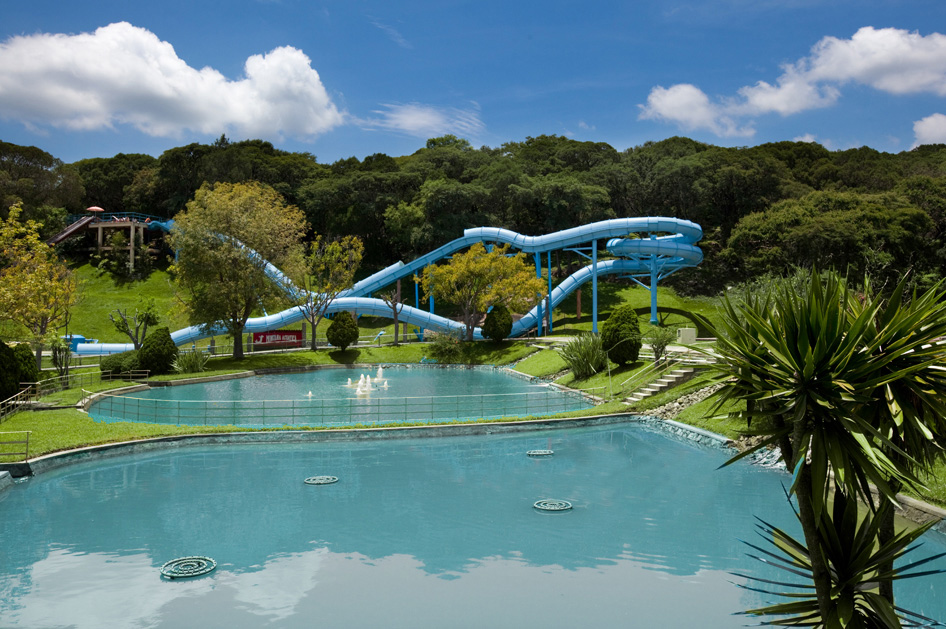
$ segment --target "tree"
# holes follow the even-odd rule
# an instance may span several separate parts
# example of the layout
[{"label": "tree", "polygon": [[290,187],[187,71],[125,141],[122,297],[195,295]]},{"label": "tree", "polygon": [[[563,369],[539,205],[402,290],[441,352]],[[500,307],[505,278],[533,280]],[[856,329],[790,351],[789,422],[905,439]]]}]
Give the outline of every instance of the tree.
[{"label": "tree", "polygon": [[660,363],[665,353],[666,349],[676,338],[676,329],[668,327],[658,326],[653,326],[644,336],[645,341],[650,346],[654,356],[654,363]]},{"label": "tree", "polygon": [[524,252],[507,257],[508,245],[497,246],[488,252],[482,243],[474,243],[467,252],[454,255],[449,263],[437,267],[429,266],[424,269],[421,279],[422,286],[428,298],[432,294],[458,307],[467,330],[467,340],[472,340],[474,329],[481,315],[494,305],[501,304],[514,311],[526,308],[545,296],[546,288],[544,280],[535,277],[535,273],[524,260]]},{"label": "tree", "polygon": [[638,318],[635,308],[629,304],[622,304],[612,312],[608,319],[602,324],[601,343],[610,360],[622,366],[637,361],[642,344]]},{"label": "tree", "polygon": [[172,268],[178,283],[188,294],[187,305],[191,321],[209,332],[221,325],[233,339],[235,360],[244,358],[242,337],[246,322],[258,306],[273,307],[287,301],[286,293],[295,290],[269,276],[273,265],[284,268],[291,276],[296,275],[303,256],[301,240],[304,232],[303,213],[294,206],[286,205],[282,197],[269,186],[253,183],[203,185],[184,211],[178,214],[170,238],[171,246],[177,253],[177,261]]},{"label": "tree", "polygon": [[359,335],[359,329],[355,318],[347,311],[341,311],[336,313],[326,333],[327,339],[330,344],[344,351],[351,345],[357,342]]},{"label": "tree", "polygon": [[360,265],[364,251],[364,246],[358,237],[350,236],[330,241],[317,234],[308,246],[308,253],[300,270],[297,274],[297,283],[305,289],[298,292],[294,300],[312,327],[310,348],[314,351],[317,347],[316,336],[317,328],[329,305],[342,292],[352,287],[355,274]]},{"label": "tree", "polygon": [[[809,272],[807,285],[780,283],[764,294],[748,295],[739,304],[725,299],[716,350],[718,368],[724,383],[719,405],[744,399],[747,410],[736,412],[763,440],[738,458],[766,446],[777,445],[786,467],[794,472],[791,490],[797,501],[815,595],[814,608],[798,605],[809,618],[823,623],[857,614],[862,621],[873,614],[894,618],[891,580],[897,578],[888,561],[878,560],[879,574],[865,573],[855,588],[866,591],[881,583],[881,596],[867,597],[855,611],[832,581],[837,575],[834,553],[823,544],[829,526],[823,524],[829,496],[855,504],[859,499],[878,509],[870,492],[872,484],[881,493],[882,502],[894,502],[899,485],[918,486],[918,472],[928,471],[946,444],[946,375],[941,371],[946,353],[937,340],[946,334],[946,292],[941,287],[904,299],[905,278],[887,300],[869,292],[855,292],[835,273]],[[893,543],[894,539],[874,532],[880,545]],[[786,613],[773,607],[758,613]]]},{"label": "tree", "polygon": [[24,224],[19,223],[20,205],[14,205],[10,210],[8,219],[0,222],[0,318],[17,322],[29,330],[36,353],[37,368],[41,367],[42,349],[46,335],[67,319],[69,311],[77,300],[77,282],[70,270],[40,238],[38,224],[32,220]]},{"label": "tree", "polygon": [[135,308],[134,314],[129,317],[127,308],[123,310],[118,308],[108,315],[117,331],[129,337],[136,350],[140,349],[143,341],[147,337],[148,327],[156,325],[159,321],[159,317],[156,311],[153,299],[150,299],[146,302],[140,302]]},{"label": "tree", "polygon": [[399,314],[403,309],[404,305],[401,300],[400,281],[398,281],[396,289],[388,293],[381,294],[380,297],[385,304],[391,309],[394,328],[394,344],[396,347],[399,343]]}]

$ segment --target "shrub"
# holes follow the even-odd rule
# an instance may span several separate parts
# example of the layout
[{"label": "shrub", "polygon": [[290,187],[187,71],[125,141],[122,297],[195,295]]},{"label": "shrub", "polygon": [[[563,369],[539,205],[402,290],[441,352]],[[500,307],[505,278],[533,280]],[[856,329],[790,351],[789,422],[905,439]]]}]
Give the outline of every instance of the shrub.
[{"label": "shrub", "polygon": [[653,353],[655,363],[659,363],[663,357],[667,348],[676,338],[676,328],[668,327],[653,326],[646,334],[646,340]]},{"label": "shrub", "polygon": [[637,314],[634,308],[627,303],[615,309],[602,326],[601,339],[602,346],[605,350],[609,359],[616,364],[625,365],[637,361],[642,344]]},{"label": "shrub", "polygon": [[13,347],[13,351],[18,363],[19,372],[17,377],[19,383],[29,382],[34,383],[40,381],[40,372],[36,365],[36,356],[30,346],[26,344],[20,343]]},{"label": "shrub", "polygon": [[138,370],[139,368],[138,350],[131,350],[124,352],[110,355],[103,357],[100,361],[100,371],[104,373],[109,372],[115,374]]},{"label": "shrub", "polygon": [[483,336],[496,342],[500,342],[507,337],[511,331],[513,322],[509,310],[504,305],[500,304],[494,306],[486,316],[482,330]]},{"label": "shrub", "polygon": [[560,352],[561,356],[568,366],[576,379],[585,379],[606,368],[608,358],[603,349],[601,336],[591,333],[582,333],[566,345]]},{"label": "shrub", "polygon": [[5,400],[19,392],[19,362],[14,351],[0,340],[0,400]]},{"label": "shrub", "polygon": [[179,373],[199,373],[205,371],[207,363],[209,359],[209,354],[202,351],[197,350],[180,352],[173,364],[174,370]]},{"label": "shrub", "polygon": [[431,334],[431,341],[428,348],[431,357],[440,363],[449,364],[458,363],[462,361],[463,353],[463,331],[459,330],[453,330],[446,332],[439,332]]},{"label": "shrub", "polygon": [[54,337],[49,344],[52,362],[60,376],[65,376],[67,372],[69,363],[71,358],[71,346],[69,342],[59,337]]},{"label": "shrub", "polygon": [[359,329],[356,321],[347,310],[336,313],[326,332],[326,339],[332,345],[344,351],[351,345],[357,342],[359,335]]},{"label": "shrub", "polygon": [[149,371],[149,375],[157,375],[172,373],[174,362],[178,355],[178,350],[171,337],[168,327],[159,327],[149,334],[144,341],[138,353],[138,360],[140,369]]}]

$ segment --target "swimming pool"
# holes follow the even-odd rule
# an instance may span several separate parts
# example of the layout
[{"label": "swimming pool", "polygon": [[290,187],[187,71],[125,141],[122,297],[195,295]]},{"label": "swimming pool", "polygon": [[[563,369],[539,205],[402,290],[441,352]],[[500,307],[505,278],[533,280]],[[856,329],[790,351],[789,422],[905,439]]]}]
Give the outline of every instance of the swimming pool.
[{"label": "swimming pool", "polygon": [[[671,438],[645,424],[634,423],[511,434],[300,444],[188,447],[78,464],[46,473],[0,493],[0,622],[5,627],[434,627],[744,627],[750,620],[731,613],[761,604],[760,596],[733,586],[730,571],[785,578],[745,555],[756,515],[798,533],[781,491],[787,475],[741,462],[717,471],[727,452]],[[898,604],[936,618],[946,619],[946,574],[898,585]],[[192,580],[166,581],[158,574],[163,562],[186,555],[207,555],[219,562],[215,572]],[[559,513],[537,512],[532,503],[543,498],[569,500],[574,509]],[[918,557],[946,550],[946,535],[928,534]],[[336,484],[310,487],[302,480],[322,473],[339,477]],[[527,457],[532,449],[553,449],[551,457]]]},{"label": "swimming pool", "polygon": [[337,426],[424,421],[454,421],[515,416],[543,416],[591,407],[592,403],[580,394],[494,368],[457,368],[406,366],[368,367],[322,369],[300,373],[259,376],[155,388],[123,394],[104,395],[91,405],[88,413],[98,421],[125,421],[187,425],[213,425],[230,424],[250,427],[287,426]]}]

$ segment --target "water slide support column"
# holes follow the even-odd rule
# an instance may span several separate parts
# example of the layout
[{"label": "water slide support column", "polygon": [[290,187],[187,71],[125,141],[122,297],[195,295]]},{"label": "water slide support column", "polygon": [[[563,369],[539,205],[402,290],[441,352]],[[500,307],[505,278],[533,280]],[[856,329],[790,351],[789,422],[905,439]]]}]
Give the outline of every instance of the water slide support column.
[{"label": "water slide support column", "polygon": [[[543,335],[543,309],[541,297],[539,294],[539,300],[537,306],[537,337]],[[537,251],[534,255],[535,260],[536,272],[537,278],[541,279],[541,253]]]},{"label": "water slide support column", "polygon": [[[419,284],[415,275],[415,308],[419,311]],[[425,330],[424,328],[420,328],[420,339],[422,342]]]},{"label": "water slide support column", "polygon": [[[651,267],[650,272],[651,314],[650,323],[653,325],[659,325],[659,320],[657,314],[657,284],[658,280],[657,259],[657,254],[651,254],[650,258]],[[656,235],[651,233],[650,238],[651,241],[656,241]]]},{"label": "water slide support column", "polygon": [[552,270],[551,263],[552,265],[551,250],[547,252],[548,289],[547,297],[548,301],[548,331],[550,334],[553,330],[552,315],[551,293],[552,294]]},{"label": "water slide support column", "polygon": [[597,270],[597,254],[598,252],[597,239],[592,241],[592,287],[593,291],[592,316],[592,332],[596,334],[598,333],[598,293]]}]

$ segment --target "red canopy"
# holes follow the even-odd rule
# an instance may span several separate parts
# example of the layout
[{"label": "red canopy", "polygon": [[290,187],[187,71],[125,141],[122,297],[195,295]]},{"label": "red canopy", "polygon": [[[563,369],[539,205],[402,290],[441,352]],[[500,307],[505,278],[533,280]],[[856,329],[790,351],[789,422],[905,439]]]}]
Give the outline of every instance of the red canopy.
[{"label": "red canopy", "polygon": [[102,212],[106,211],[102,208],[97,206],[91,206],[86,209],[86,211],[95,212]]}]

